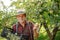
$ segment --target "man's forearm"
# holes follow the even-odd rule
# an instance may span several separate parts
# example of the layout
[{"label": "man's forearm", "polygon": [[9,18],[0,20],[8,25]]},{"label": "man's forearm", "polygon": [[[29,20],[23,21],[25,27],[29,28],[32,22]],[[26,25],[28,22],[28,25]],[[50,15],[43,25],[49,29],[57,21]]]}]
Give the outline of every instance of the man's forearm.
[{"label": "man's forearm", "polygon": [[34,37],[37,38],[38,38],[39,34],[36,29],[35,31],[34,29]]}]

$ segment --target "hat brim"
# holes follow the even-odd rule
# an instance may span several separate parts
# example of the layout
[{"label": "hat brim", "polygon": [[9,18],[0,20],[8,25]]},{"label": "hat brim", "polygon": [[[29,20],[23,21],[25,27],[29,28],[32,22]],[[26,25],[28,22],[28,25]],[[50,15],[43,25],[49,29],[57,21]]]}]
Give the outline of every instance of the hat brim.
[{"label": "hat brim", "polygon": [[16,15],[27,14],[25,13],[21,13],[20,14],[16,14]]}]

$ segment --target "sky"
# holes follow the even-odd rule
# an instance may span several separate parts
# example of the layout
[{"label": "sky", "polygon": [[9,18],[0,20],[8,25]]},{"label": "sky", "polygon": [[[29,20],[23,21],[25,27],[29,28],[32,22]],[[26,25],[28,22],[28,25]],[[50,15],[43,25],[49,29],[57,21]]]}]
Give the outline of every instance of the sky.
[{"label": "sky", "polygon": [[[3,1],[4,5],[7,7],[9,7],[13,1],[16,1],[18,0],[12,0],[11,2],[11,0],[0,0],[0,2],[2,1]],[[3,5],[0,3],[0,11],[1,10],[3,10]],[[8,8],[11,9],[12,9],[12,7]]]},{"label": "sky", "polygon": [[[12,0],[12,1],[10,0],[0,0],[0,10],[3,10],[3,4],[2,6],[1,1],[3,1],[3,2],[6,7],[9,7],[13,1],[16,1],[18,0]],[[13,8],[15,7],[10,7],[10,9]],[[19,0],[22,1],[23,1],[23,0]],[[28,0],[25,0],[26,1]]]},{"label": "sky", "polygon": [[3,1],[6,6],[9,6],[11,3],[13,1],[17,1],[18,0],[13,0],[11,1],[12,0],[0,0],[1,1]]},{"label": "sky", "polygon": [[10,0],[0,0],[0,1],[4,1],[3,2],[5,6],[9,6],[11,3],[11,1]]}]

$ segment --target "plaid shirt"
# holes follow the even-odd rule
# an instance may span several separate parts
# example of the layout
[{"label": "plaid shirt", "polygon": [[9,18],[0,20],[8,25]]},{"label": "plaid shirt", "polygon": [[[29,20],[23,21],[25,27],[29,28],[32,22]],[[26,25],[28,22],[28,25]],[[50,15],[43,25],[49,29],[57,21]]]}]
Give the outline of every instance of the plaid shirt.
[{"label": "plaid shirt", "polygon": [[[18,22],[18,27],[17,30],[19,30],[17,31],[18,35],[24,34],[29,36],[29,40],[34,40],[34,37],[33,37],[33,24],[31,22],[29,22],[29,25],[28,25],[28,23],[26,22],[25,27],[23,28],[23,26]],[[13,25],[13,31],[14,31],[14,33],[16,32],[16,24]],[[31,26],[28,26],[31,25]],[[29,28],[30,27],[30,28]]]}]

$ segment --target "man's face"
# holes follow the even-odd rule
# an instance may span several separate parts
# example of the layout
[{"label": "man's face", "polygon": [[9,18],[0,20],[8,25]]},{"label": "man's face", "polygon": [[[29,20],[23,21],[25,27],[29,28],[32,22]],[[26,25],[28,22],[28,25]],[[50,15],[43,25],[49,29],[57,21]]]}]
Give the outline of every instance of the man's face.
[{"label": "man's face", "polygon": [[26,15],[22,14],[16,16],[17,20],[21,23],[25,21],[26,19]]}]

